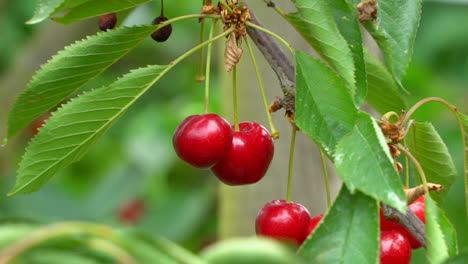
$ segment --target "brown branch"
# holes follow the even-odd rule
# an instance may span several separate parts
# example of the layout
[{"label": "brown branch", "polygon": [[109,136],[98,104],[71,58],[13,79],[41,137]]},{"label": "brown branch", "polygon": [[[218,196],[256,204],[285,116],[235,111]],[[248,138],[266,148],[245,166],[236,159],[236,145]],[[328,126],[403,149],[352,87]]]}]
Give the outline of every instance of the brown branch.
[{"label": "brown branch", "polygon": [[[276,74],[279,80],[282,90],[285,95],[291,96],[295,96],[295,75],[293,63],[292,63],[290,58],[286,55],[280,47],[278,43],[274,38],[267,34],[263,32],[251,27],[247,27],[247,31],[249,36],[254,42],[270,65],[273,70]],[[255,16],[252,10],[250,10],[250,14],[253,20],[252,23],[262,26],[261,24]]]},{"label": "brown branch", "polygon": [[426,249],[426,243],[425,226],[423,222],[414,214],[414,212],[408,209],[406,213],[407,214],[403,214],[397,210],[387,205],[382,203],[381,205],[384,215],[386,219],[398,219],[399,221],[398,223],[410,232],[417,241]]}]

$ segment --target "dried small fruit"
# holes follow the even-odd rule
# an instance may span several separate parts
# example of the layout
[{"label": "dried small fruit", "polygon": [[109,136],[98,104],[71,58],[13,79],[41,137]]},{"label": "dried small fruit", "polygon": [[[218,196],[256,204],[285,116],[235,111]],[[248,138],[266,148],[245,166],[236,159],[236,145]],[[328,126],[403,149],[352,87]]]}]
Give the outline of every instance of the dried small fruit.
[{"label": "dried small fruit", "polygon": [[99,27],[101,31],[106,31],[109,29],[113,29],[115,26],[117,22],[117,18],[116,13],[108,13],[110,14],[101,15],[99,18]]},{"label": "dried small fruit", "polygon": [[[159,42],[163,42],[167,40],[170,36],[172,32],[172,26],[173,25],[169,24],[165,26],[152,33],[151,36],[155,41]],[[153,20],[152,25],[157,25],[162,23],[168,20],[167,18],[161,15],[157,17]]]}]

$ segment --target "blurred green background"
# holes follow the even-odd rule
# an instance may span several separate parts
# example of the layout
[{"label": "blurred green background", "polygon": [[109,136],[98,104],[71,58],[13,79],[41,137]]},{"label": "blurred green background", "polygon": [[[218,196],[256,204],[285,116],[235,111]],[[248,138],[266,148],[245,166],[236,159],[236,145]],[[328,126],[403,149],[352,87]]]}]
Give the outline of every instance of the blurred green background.
[{"label": "blurred green background", "polygon": [[[33,222],[42,224],[67,220],[83,220],[116,225],[129,225],[119,218],[119,213],[125,205],[132,201],[142,200],[145,208],[142,218],[135,225],[149,234],[161,235],[196,252],[216,239],[217,225],[216,182],[208,170],[196,170],[178,160],[172,149],[172,134],[178,124],[188,115],[203,113],[203,85],[194,82],[198,69],[198,56],[193,56],[169,73],[125,114],[81,161],[62,171],[37,193],[6,198],[4,194],[14,185],[16,166],[32,133],[27,129],[7,147],[0,151],[0,222],[21,221]],[[407,97],[410,106],[424,97],[434,96],[446,99],[459,107],[461,112],[468,113],[468,35],[464,25],[468,25],[468,4],[437,1],[425,1],[413,59],[404,82],[405,87],[411,92]],[[5,84],[25,83],[32,75],[21,67],[30,63],[36,68],[46,60],[23,56],[27,50],[29,54],[41,53],[53,54],[58,50],[43,50],[36,47],[41,35],[56,24],[50,21],[35,25],[23,24],[33,13],[35,0],[18,0],[14,1],[0,1],[0,85],[0,96],[4,99],[0,111],[4,117],[12,103],[10,94],[16,94],[26,87]],[[458,232],[460,251],[468,252],[468,231],[463,192],[463,160],[460,131],[452,114],[442,106],[433,103],[420,109],[415,116],[418,121],[432,121],[446,143],[457,166],[459,176],[443,206]],[[168,42],[157,44],[149,39],[111,68],[83,89],[99,87],[131,69],[150,64],[165,64],[196,44],[199,38],[199,24],[189,21],[175,24],[173,34]],[[123,25],[148,24],[159,14],[159,2],[151,2],[136,9],[123,21]],[[176,1],[167,1],[165,15],[169,17],[199,12],[200,1],[185,1],[183,6]],[[71,36],[67,43],[71,43],[97,31],[97,18],[77,23],[73,30],[80,28],[79,33],[69,32]],[[222,101],[219,78],[216,70],[213,74],[211,112],[220,112]],[[424,251],[418,250],[412,263],[422,263]],[[4,119],[0,124],[1,136],[6,131]],[[215,60],[213,69],[218,69],[219,61]]]}]

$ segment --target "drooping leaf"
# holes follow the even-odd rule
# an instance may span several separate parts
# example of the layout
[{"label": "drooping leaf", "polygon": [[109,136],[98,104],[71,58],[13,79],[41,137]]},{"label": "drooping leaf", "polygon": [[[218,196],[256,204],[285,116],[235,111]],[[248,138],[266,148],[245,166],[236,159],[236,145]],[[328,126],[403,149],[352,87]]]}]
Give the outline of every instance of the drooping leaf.
[{"label": "drooping leaf", "polygon": [[336,22],[332,19],[333,15],[330,6],[328,6],[328,1],[292,0],[298,10],[297,12],[287,14],[286,18],[316,51],[333,67],[344,80],[353,97],[355,93],[355,68],[353,59],[353,55],[346,40],[341,34]]},{"label": "drooping leaf", "polygon": [[351,131],[356,120],[358,111],[349,92],[346,88],[342,80],[328,67],[323,63],[316,59],[304,53],[297,51],[296,56],[296,122],[298,126],[302,130],[316,142],[327,154],[331,156],[339,140],[347,133]]},{"label": "drooping leaf", "polygon": [[27,24],[33,24],[38,23],[63,10],[67,8],[70,8],[76,5],[82,4],[91,0],[47,0],[49,1],[43,0],[38,0],[33,17],[26,21]]},{"label": "drooping leaf", "polygon": [[379,127],[372,117],[366,113],[360,113],[359,117],[356,124],[351,132],[340,140],[336,148],[336,152],[334,158],[336,169],[338,174],[348,187],[352,191],[356,189],[401,211],[406,210],[406,198],[399,177],[392,160],[384,137]]},{"label": "drooping leaf", "polygon": [[375,108],[379,113],[384,114],[391,111],[400,112],[408,108],[405,100],[399,91],[398,87],[393,78],[384,65],[376,58],[367,51],[366,50],[365,55],[368,90],[366,98],[367,102]]},{"label": "drooping leaf", "polygon": [[421,15],[422,0],[415,0],[411,1],[403,0],[382,0],[378,2],[378,11],[377,22],[367,21],[364,24],[382,49],[386,64],[390,71],[394,76],[399,85],[405,74],[412,56],[414,43]]},{"label": "drooping leaf", "polygon": [[379,249],[379,234],[378,203],[377,201],[357,191],[353,195],[344,185],[333,205],[325,216],[320,224],[301,246],[298,253],[306,259],[308,263],[321,263],[325,264],[350,263],[370,263],[374,264],[378,263]]},{"label": "drooping leaf", "polygon": [[464,172],[465,194],[465,198],[466,212],[468,216],[468,116],[464,115],[457,111],[457,119],[459,123],[461,129],[463,145],[464,155]]},{"label": "drooping leaf", "polygon": [[351,51],[353,57],[355,69],[354,75],[355,75],[356,88],[354,98],[357,105],[362,104],[367,93],[366,65],[365,64],[363,50],[361,33],[358,21],[356,18],[356,10],[345,0],[336,0],[332,1],[327,1],[330,5],[334,17],[337,24],[338,28],[342,35],[346,40]]},{"label": "drooping leaf", "polygon": [[278,242],[267,238],[240,238],[238,239],[224,240],[206,249],[202,254],[203,259],[207,261],[207,263],[214,264],[236,264],[240,263],[245,264],[295,264],[302,263],[291,250]]},{"label": "drooping leaf", "polygon": [[88,18],[96,16],[113,12],[117,12],[123,10],[135,7],[152,0],[134,0],[130,1],[114,0],[94,0],[92,1],[86,1],[85,3],[76,6],[69,10],[63,17],[58,17],[52,18],[56,21],[63,24],[68,24],[72,23]]},{"label": "drooping leaf", "polygon": [[141,41],[149,36],[155,30],[155,26],[138,26],[140,27],[121,28],[104,33],[99,33],[86,39],[79,41],[67,47],[56,55],[39,69],[30,82],[27,89],[18,97],[9,114],[8,125],[8,137],[11,138],[21,129],[41,115],[46,111],[52,108],[64,100],[78,89],[94,78],[138,45]]},{"label": "drooping leaf", "polygon": [[412,126],[408,134],[407,146],[412,154],[418,160],[424,171],[428,181],[433,183],[442,184],[444,188],[434,199],[440,204],[444,199],[457,177],[457,172],[453,161],[445,144],[431,123],[423,122],[415,122]]},{"label": "drooping leaf", "polygon": [[191,54],[210,43],[226,36],[231,33],[232,29],[226,31],[219,35],[196,46],[179,57],[166,66],[152,65],[132,71],[108,86],[87,92],[66,104],[56,112],[52,116],[30,143],[20,163],[15,187],[10,191],[9,195],[32,192],[37,190],[59,170],[80,159],[113,123],[124,114],[126,110],[168,71]]},{"label": "drooping leaf", "polygon": [[426,231],[427,243],[427,250],[426,255],[430,263],[438,264],[443,262],[450,257],[456,256],[458,251],[456,233],[454,227],[441,209],[437,207],[436,203],[432,199],[430,195],[426,195],[425,202]]},{"label": "drooping leaf", "polygon": [[66,104],[52,116],[27,148],[19,167],[16,185],[9,195],[32,192],[37,190],[46,182],[60,169],[80,159],[92,145],[140,96],[171,67],[155,65],[132,71],[113,83],[109,86],[87,92]]}]

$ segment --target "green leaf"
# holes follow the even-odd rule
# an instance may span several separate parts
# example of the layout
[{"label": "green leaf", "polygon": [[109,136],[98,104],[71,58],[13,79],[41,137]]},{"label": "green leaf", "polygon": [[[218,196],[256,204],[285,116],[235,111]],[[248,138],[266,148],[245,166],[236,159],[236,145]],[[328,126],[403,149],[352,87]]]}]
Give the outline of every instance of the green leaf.
[{"label": "green leaf", "polygon": [[443,263],[446,264],[464,264],[468,263],[468,254],[463,254],[449,259],[445,262]]},{"label": "green leaf", "polygon": [[155,26],[139,26],[141,27],[121,28],[104,33],[100,33],[77,42],[67,47],[56,55],[39,69],[30,82],[27,89],[17,98],[9,114],[8,125],[8,137],[11,138],[21,129],[41,115],[64,100],[78,89],[94,78],[138,45],[141,41],[149,36],[155,30]]},{"label": "green leaf", "polygon": [[345,81],[348,88],[354,97],[355,91],[355,67],[353,59],[353,55],[346,40],[341,34],[335,21],[332,19],[333,15],[331,9],[328,5],[328,1],[292,0],[299,12],[287,14],[286,18],[316,51],[332,66]]},{"label": "green leaf", "polygon": [[432,199],[430,195],[426,195],[425,202],[426,231],[427,249],[426,255],[430,263],[438,264],[439,263],[443,263],[447,258],[456,256],[458,250],[455,230],[453,226],[440,208],[438,208],[436,204]]},{"label": "green leaf", "polygon": [[26,22],[26,24],[33,24],[41,22],[56,13],[83,3],[91,0],[38,0],[33,17]]},{"label": "green leaf", "polygon": [[62,263],[71,264],[93,264],[106,263],[101,260],[100,262],[98,258],[94,258],[90,256],[86,256],[82,255],[78,252],[68,251],[61,249],[42,249],[38,250],[34,250],[26,255],[20,258],[25,261],[22,263],[47,264],[64,264]]},{"label": "green leaf", "polygon": [[457,172],[453,161],[445,144],[431,123],[414,122],[409,132],[406,143],[414,157],[418,160],[426,175],[428,182],[442,184],[444,187],[443,191],[435,197],[436,201],[440,204],[444,199],[449,191],[457,176]]},{"label": "green leaf", "polygon": [[365,51],[366,70],[368,87],[368,92],[366,98],[369,104],[373,106],[375,110],[382,114],[392,111],[399,112],[408,108],[405,100],[399,91],[398,86],[395,82],[392,76],[381,62],[367,51]]},{"label": "green leaf", "polygon": [[290,264],[299,263],[299,261],[291,250],[278,242],[267,238],[239,238],[237,239],[224,240],[208,248],[201,254],[204,260],[211,264],[240,264],[238,263],[247,264]]},{"label": "green leaf", "polygon": [[355,99],[357,105],[362,104],[367,93],[366,65],[365,64],[363,50],[361,33],[358,21],[356,18],[356,9],[352,9],[352,6],[348,4],[346,0],[336,0],[332,1],[328,1],[332,9],[332,12],[339,30],[344,38],[345,38],[351,51],[353,57],[355,69],[355,75],[356,87],[354,99]]},{"label": "green leaf", "polygon": [[9,244],[22,237],[32,232],[37,226],[34,225],[29,223],[2,223],[0,226],[0,249],[3,248]]},{"label": "green leaf", "polygon": [[359,192],[352,194],[344,185],[333,205],[318,227],[314,231],[312,235],[308,237],[297,253],[302,256],[310,263],[328,263],[332,264],[341,263],[345,264],[350,263],[370,263],[374,264],[378,263],[379,251],[379,235],[378,204],[375,200]]},{"label": "green leaf", "polygon": [[62,17],[58,17],[52,18],[56,21],[63,24],[68,24],[72,23],[88,18],[96,16],[113,12],[117,12],[123,10],[135,7],[152,0],[134,0],[130,1],[114,0],[94,0],[92,1],[87,1],[84,3],[73,8]]},{"label": "green leaf", "polygon": [[56,112],[52,116],[27,148],[19,167],[16,185],[9,195],[32,192],[37,190],[46,182],[60,169],[80,159],[96,141],[144,92],[169,70],[172,66],[163,66],[155,65],[132,71],[116,81],[109,86],[97,89],[83,94],[77,98],[72,100]]},{"label": "green leaf", "polygon": [[145,233],[137,232],[130,230],[125,230],[119,233],[122,237],[119,242],[120,245],[126,249],[133,255],[137,257],[140,263],[176,263],[205,264],[206,262],[191,252],[181,246],[161,237],[150,237]]},{"label": "green leaf", "polygon": [[466,212],[468,215],[468,116],[464,115],[457,111],[456,113],[459,124],[461,129],[463,146],[464,154],[464,174],[465,194],[465,198]]},{"label": "green leaf", "polygon": [[304,53],[297,51],[296,56],[296,122],[299,128],[312,138],[330,157],[334,151],[336,145],[343,136],[352,130],[356,119],[358,111],[349,92],[346,88],[342,80],[328,67],[323,63],[316,59]]},{"label": "green leaf", "polygon": [[414,43],[421,15],[422,0],[415,0],[411,1],[403,0],[382,0],[378,2],[378,12],[377,23],[367,20],[364,24],[368,30],[372,35],[382,50],[385,61],[390,71],[394,76],[397,82],[400,84],[405,74],[412,56]]},{"label": "green leaf", "polygon": [[389,150],[384,137],[378,125],[368,113],[360,113],[359,117],[355,126],[352,131],[341,139],[336,148],[336,152],[334,156],[336,170],[338,174],[352,192],[354,188],[403,212],[406,210],[406,198],[400,182],[400,178],[393,163]]}]

